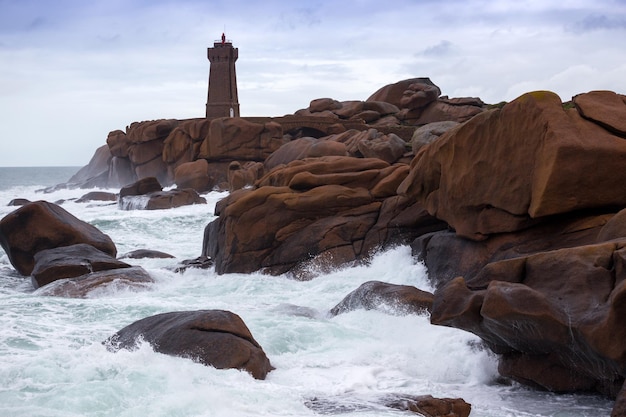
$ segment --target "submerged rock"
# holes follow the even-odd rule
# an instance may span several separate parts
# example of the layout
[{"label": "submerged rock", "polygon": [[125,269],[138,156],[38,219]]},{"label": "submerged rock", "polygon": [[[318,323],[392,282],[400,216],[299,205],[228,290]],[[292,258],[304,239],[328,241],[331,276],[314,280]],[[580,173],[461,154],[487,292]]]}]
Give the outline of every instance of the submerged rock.
[{"label": "submerged rock", "polygon": [[264,379],[273,368],[263,350],[240,317],[232,312],[221,310],[200,310],[164,313],[139,320],[120,330],[104,342],[108,349],[114,351],[121,349],[135,349],[140,340],[148,342],[157,352],[191,359],[202,364],[220,369],[233,368],[248,371],[255,379]]},{"label": "submerged rock", "polygon": [[90,273],[76,277],[58,280],[36,290],[34,294],[45,296],[54,296],[72,298],[91,298],[100,295],[104,295],[120,291],[138,291],[148,289],[150,284],[154,282],[151,276],[142,268],[137,266],[127,268],[113,269]]},{"label": "submerged rock", "polygon": [[343,300],[330,310],[330,314],[333,316],[358,309],[373,310],[379,310],[396,314],[421,314],[430,312],[433,300],[433,294],[418,289],[412,286],[391,284],[378,281],[368,281],[346,296]]},{"label": "submerged rock", "polygon": [[390,409],[413,412],[425,417],[469,417],[471,410],[471,405],[460,398],[435,398],[430,395],[421,395],[389,394],[384,396],[364,399],[348,397],[324,398],[315,397],[306,401],[305,404],[308,408],[320,414],[326,414],[330,415],[367,411],[380,410],[381,406]]}]

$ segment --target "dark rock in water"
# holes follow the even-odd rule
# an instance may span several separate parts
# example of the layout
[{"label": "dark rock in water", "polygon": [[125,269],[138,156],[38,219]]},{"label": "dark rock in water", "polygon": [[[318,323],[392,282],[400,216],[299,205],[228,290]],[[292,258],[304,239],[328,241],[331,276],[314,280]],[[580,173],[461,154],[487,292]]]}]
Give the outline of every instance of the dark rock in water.
[{"label": "dark rock in water", "polygon": [[137,321],[122,329],[104,342],[109,350],[134,349],[140,340],[147,341],[157,352],[188,358],[208,366],[212,366],[218,369],[228,369],[233,368],[248,371],[255,379],[264,379],[273,368],[263,350],[254,338],[241,318],[232,312],[221,310],[201,310],[195,311],[170,312],[149,317]]},{"label": "dark rock in water", "polygon": [[175,269],[175,272],[180,273],[185,272],[188,268],[207,269],[213,267],[214,263],[213,259],[207,256],[200,256],[200,257],[193,259],[183,261],[181,266]]},{"label": "dark rock in water", "polygon": [[329,312],[333,316],[358,309],[373,310],[377,310],[399,314],[422,314],[431,311],[433,299],[433,294],[418,289],[412,286],[391,284],[378,281],[370,281],[363,284],[358,288],[349,294],[337,305]]},{"label": "dark rock in water", "polygon": [[120,261],[108,254],[103,252],[88,244],[83,244],[74,245],[54,248],[40,251],[34,255],[35,264],[32,273],[32,281],[35,288],[41,287],[57,280],[62,279],[76,277],[93,272],[112,269],[127,268],[132,266]]},{"label": "dark rock in water", "polygon": [[141,179],[134,183],[121,188],[119,193],[119,197],[120,201],[124,198],[122,197],[131,196],[143,195],[154,192],[161,191],[163,188],[156,177],[147,177]]},{"label": "dark rock in water", "polygon": [[128,268],[113,269],[85,274],[78,277],[58,280],[36,290],[34,294],[46,296],[54,296],[72,298],[84,298],[93,297],[99,294],[108,292],[121,290],[125,291],[130,290],[134,291],[147,289],[154,281],[150,275],[141,267],[136,266]]},{"label": "dark rock in water", "polygon": [[22,206],[31,202],[30,200],[22,198],[15,198],[17,199],[13,199],[6,205],[9,206]]},{"label": "dark rock in water", "polygon": [[146,249],[138,249],[118,256],[118,259],[123,259],[127,258],[134,259],[150,258],[154,259],[159,258],[175,258],[174,256],[167,253],[162,252],[154,250]]},{"label": "dark rock in water", "polygon": [[92,191],[82,196],[75,201],[78,203],[83,203],[93,201],[117,201],[117,195],[113,193],[106,192],[100,191]]},{"label": "dark rock in water", "polygon": [[134,210],[138,209],[149,210],[167,209],[179,207],[187,205],[202,204],[206,204],[206,199],[202,197],[193,189],[173,189],[173,190],[153,192],[144,195],[136,196],[130,196],[120,197],[119,204],[119,208],[123,210]]},{"label": "dark rock in water", "polygon": [[421,414],[426,417],[469,417],[471,410],[471,405],[460,398],[435,398],[430,395],[412,396],[399,395],[386,398],[384,403],[388,407],[404,411],[409,411]]},{"label": "dark rock in water", "polygon": [[95,227],[75,217],[60,206],[44,201],[39,201],[27,204],[5,216],[0,222],[0,243],[7,254],[12,264],[21,275],[31,275],[35,262],[34,257],[39,251],[82,243],[88,244],[114,257],[118,254],[115,245],[108,235],[103,233]]},{"label": "dark rock in water", "polygon": [[460,398],[435,398],[430,395],[422,395],[418,396],[401,394],[390,394],[383,397],[366,398],[362,399],[353,397],[347,398],[343,397],[329,398],[313,398],[305,402],[305,405],[316,412],[322,414],[340,414],[361,411],[372,411],[376,410],[385,411],[389,408],[402,411],[410,411],[426,417],[468,417],[471,411],[471,405]]}]

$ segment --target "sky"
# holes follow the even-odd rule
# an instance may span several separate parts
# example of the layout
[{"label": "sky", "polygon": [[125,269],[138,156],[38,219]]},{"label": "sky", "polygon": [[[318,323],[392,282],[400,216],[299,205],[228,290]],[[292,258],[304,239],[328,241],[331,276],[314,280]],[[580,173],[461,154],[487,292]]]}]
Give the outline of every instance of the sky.
[{"label": "sky", "polygon": [[610,90],[626,95],[626,0],[386,0],[263,0],[0,0],[0,166],[85,166],[97,148],[105,144],[108,133],[137,121],[167,118],[185,119],[204,116],[209,72],[207,49],[224,33],[240,51],[236,66],[241,116],[282,116],[307,107],[312,99],[328,97],[338,100],[365,100],[382,86],[413,77],[428,77],[449,97],[479,97],[486,103],[510,101],[524,93],[537,90],[551,90],[567,101],[577,94],[595,90]]}]

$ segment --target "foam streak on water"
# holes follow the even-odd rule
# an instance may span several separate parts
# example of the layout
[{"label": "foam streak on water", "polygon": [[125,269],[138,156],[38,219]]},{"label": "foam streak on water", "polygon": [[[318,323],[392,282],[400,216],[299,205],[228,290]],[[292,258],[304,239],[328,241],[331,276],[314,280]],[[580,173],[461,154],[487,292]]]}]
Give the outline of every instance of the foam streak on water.
[{"label": "foam streak on water", "polygon": [[[179,261],[199,256],[204,228],[213,217],[213,205],[226,194],[211,193],[206,196],[210,204],[155,211],[124,211],[108,203],[76,203],[68,200],[82,196],[85,190],[62,190],[46,195],[33,193],[37,186],[0,189],[0,217],[15,209],[4,205],[13,198],[66,200],[62,207],[110,235],[121,253],[146,248],[173,254],[177,259],[125,260],[144,267],[157,280],[147,291],[133,292],[118,289],[93,293],[90,299],[73,299],[42,296],[33,291],[30,280],[16,274],[3,251],[0,257],[0,416],[181,416],[309,416],[318,415],[381,416],[415,415],[384,409],[376,399],[391,393],[414,395],[430,394],[436,397],[462,397],[473,405],[472,417],[609,416],[612,402],[593,396],[560,396],[497,383],[495,357],[480,347],[477,337],[459,330],[429,325],[428,316],[396,316],[374,311],[356,311],[331,318],[326,313],[348,293],[370,279],[430,289],[424,267],[412,258],[408,247],[400,247],[377,255],[370,265],[341,269],[306,282],[256,274],[233,274],[218,276],[211,270],[190,270],[180,275],[171,271]],[[186,360],[156,353],[146,344],[137,350],[111,353],[100,343],[119,329],[143,317],[164,312],[199,309],[227,309],[241,316],[276,368],[261,382],[246,373],[234,370],[217,370]],[[316,397],[324,406],[314,411],[305,404]]]}]

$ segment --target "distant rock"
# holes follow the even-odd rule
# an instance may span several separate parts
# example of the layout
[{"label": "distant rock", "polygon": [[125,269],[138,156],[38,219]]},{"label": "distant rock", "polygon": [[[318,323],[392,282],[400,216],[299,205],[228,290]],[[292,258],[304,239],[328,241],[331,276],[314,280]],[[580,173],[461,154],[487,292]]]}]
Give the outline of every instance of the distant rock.
[{"label": "distant rock", "polygon": [[151,258],[153,259],[158,258],[162,259],[167,258],[175,258],[174,256],[167,253],[154,250],[146,249],[138,249],[123,254],[117,257],[120,259],[136,259]]},{"label": "distant rock", "polygon": [[[399,82],[382,87],[369,97],[366,101],[381,101],[393,104],[394,105],[399,108],[405,107],[402,102],[406,92],[411,90],[414,94],[417,91],[429,91],[429,96],[434,94],[436,99],[441,93],[441,92],[437,86],[427,77],[421,78],[413,78],[400,81]],[[434,88],[433,93],[430,92]]]},{"label": "distant rock", "polygon": [[368,281],[346,296],[343,300],[330,310],[330,314],[333,316],[358,309],[373,310],[377,310],[394,314],[418,314],[429,313],[432,307],[433,298],[433,294],[423,291],[411,286],[403,285],[398,285],[376,281]]},{"label": "distant rock", "polygon": [[150,194],[148,193],[162,191],[163,188],[159,181],[156,177],[145,177],[131,184],[125,186],[120,190],[119,194],[120,202],[124,197],[131,196]]},{"label": "distant rock", "polygon": [[78,203],[82,203],[94,201],[117,201],[117,195],[113,193],[100,191],[92,191],[82,196],[75,201]]},{"label": "distant rock", "polygon": [[13,199],[6,205],[9,206],[22,206],[27,204],[31,202],[30,200],[23,198],[15,198],[17,199]]},{"label": "distant rock", "polygon": [[116,351],[120,349],[135,349],[139,341],[146,341],[158,352],[170,355],[188,358],[200,363],[220,369],[234,368],[249,372],[255,379],[264,379],[273,368],[263,350],[240,317],[232,312],[221,310],[199,310],[164,313],[139,320],[120,330],[104,342],[109,350]]},{"label": "distant rock", "polygon": [[120,261],[108,254],[103,252],[88,244],[82,243],[68,246],[65,246],[42,250],[36,253],[34,257],[34,266],[31,275],[34,288],[39,288],[59,279],[72,278],[94,272],[111,269],[128,268],[130,265]]},{"label": "distant rock", "polygon": [[121,291],[142,291],[147,289],[154,281],[150,275],[142,268],[138,266],[118,269],[111,269],[89,273],[77,277],[58,280],[37,289],[34,294],[44,296],[53,296],[71,298],[91,298]]},{"label": "distant rock", "polygon": [[0,222],[0,243],[7,254],[11,263],[21,275],[31,275],[35,262],[35,255],[42,250],[83,243],[88,244],[114,257],[118,251],[109,236],[103,233],[95,227],[77,218],[59,206],[45,201],[38,201],[27,204],[5,216]]}]

